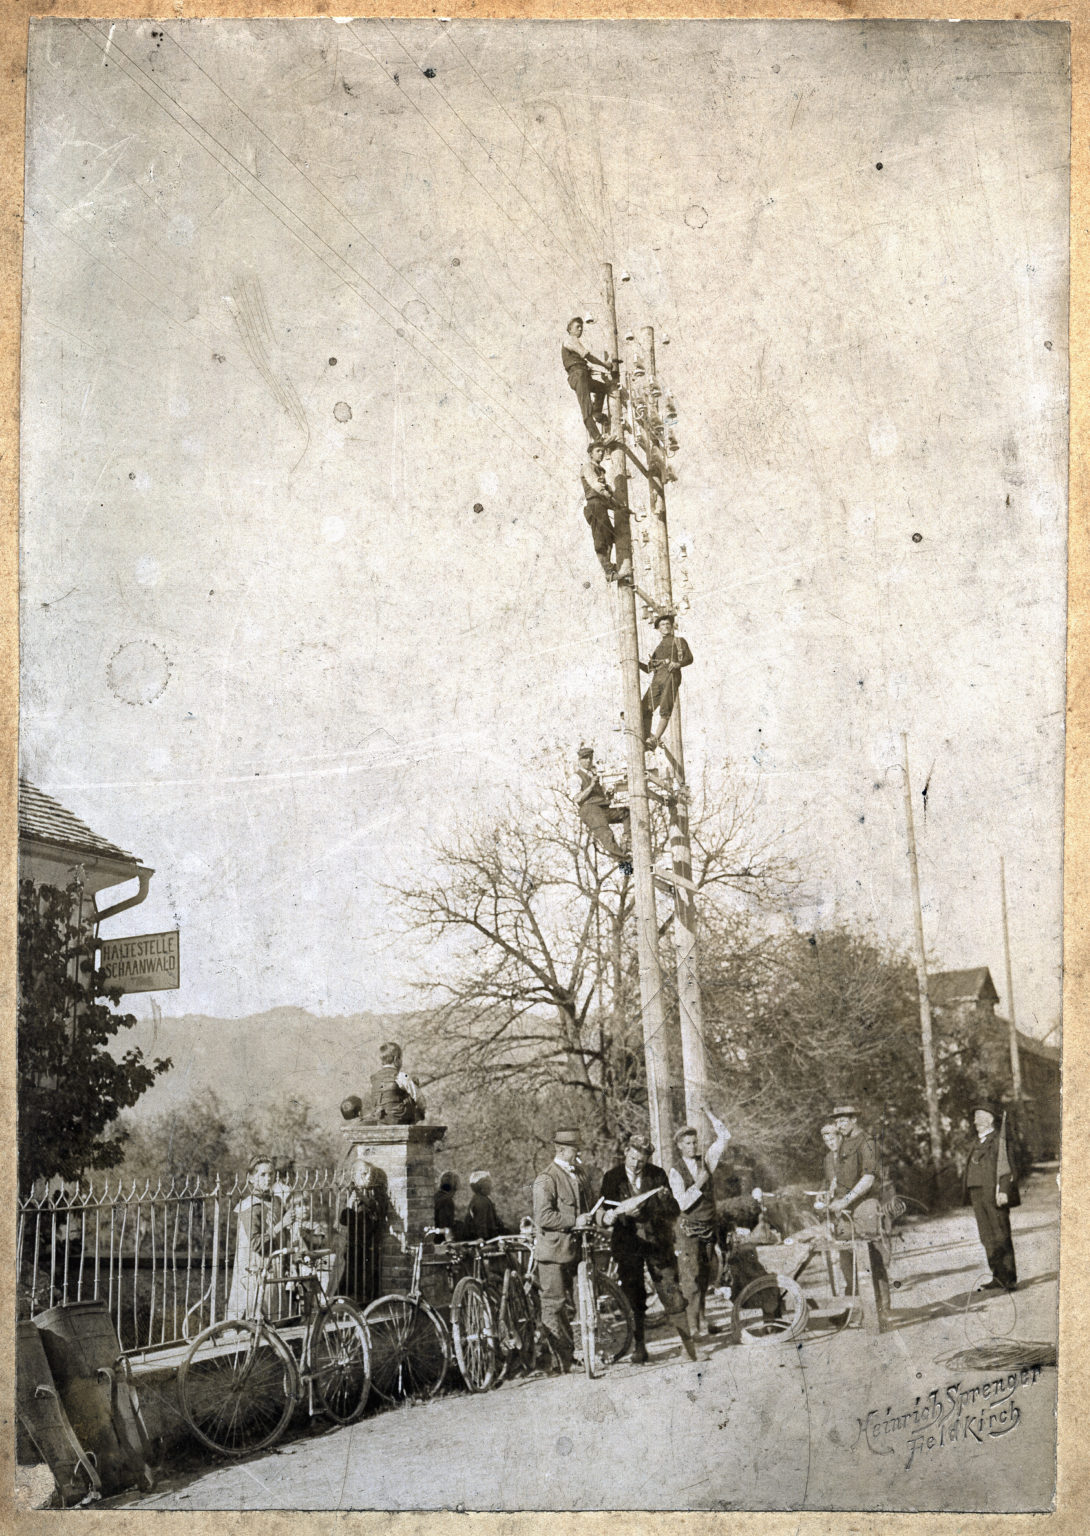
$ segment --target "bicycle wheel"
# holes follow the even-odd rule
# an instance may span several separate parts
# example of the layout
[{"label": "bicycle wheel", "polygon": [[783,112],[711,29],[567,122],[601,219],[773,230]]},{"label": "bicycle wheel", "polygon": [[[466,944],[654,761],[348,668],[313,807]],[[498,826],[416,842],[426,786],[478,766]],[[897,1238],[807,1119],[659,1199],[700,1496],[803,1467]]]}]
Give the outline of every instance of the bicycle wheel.
[{"label": "bicycle wheel", "polygon": [[760,1344],[784,1343],[794,1339],[805,1329],[809,1313],[803,1292],[794,1280],[787,1276],[767,1274],[758,1277],[743,1288],[733,1305],[731,1324],[732,1338],[735,1343]]},{"label": "bicycle wheel", "polygon": [[[614,1364],[631,1348],[634,1335],[634,1320],[631,1308],[618,1283],[608,1275],[597,1271],[595,1278],[595,1288],[597,1301],[595,1333],[598,1356],[603,1364]],[[576,1319],[573,1326],[577,1352],[581,1347],[581,1309]]]},{"label": "bicycle wheel", "polygon": [[492,1308],[482,1284],[472,1277],[462,1277],[454,1289],[451,1305],[451,1329],[455,1356],[464,1382],[471,1392],[486,1392],[496,1379],[497,1351]]},{"label": "bicycle wheel", "polygon": [[344,1297],[335,1297],[316,1315],[310,1338],[310,1365],[319,1402],[326,1415],[339,1423],[350,1423],[363,1411],[371,1387],[371,1351],[368,1327],[357,1307]]},{"label": "bicycle wheel", "polygon": [[373,1391],[388,1402],[411,1398],[430,1398],[438,1391],[446,1376],[450,1355],[445,1325],[426,1301],[403,1294],[392,1294],[375,1299],[364,1309],[363,1316],[370,1332]]},{"label": "bicycle wheel", "polygon": [[573,1332],[576,1352],[582,1354],[584,1370],[589,1380],[593,1379],[599,1368],[598,1352],[599,1348],[598,1331],[597,1298],[594,1276],[591,1263],[585,1260],[579,1263],[576,1280],[576,1316],[573,1327]]},{"label": "bicycle wheel", "polygon": [[196,1438],[211,1449],[232,1456],[246,1455],[276,1442],[284,1432],[300,1394],[299,1376],[293,1355],[277,1332],[263,1323],[242,1319],[227,1319],[206,1329],[192,1342],[178,1370],[179,1399],[187,1424]]},{"label": "bicycle wheel", "polygon": [[536,1292],[528,1293],[518,1272],[510,1270],[505,1277],[499,1312],[498,1340],[502,1362],[497,1372],[497,1384],[506,1376],[520,1371],[532,1371],[536,1362],[539,1314],[531,1297],[536,1298]]}]

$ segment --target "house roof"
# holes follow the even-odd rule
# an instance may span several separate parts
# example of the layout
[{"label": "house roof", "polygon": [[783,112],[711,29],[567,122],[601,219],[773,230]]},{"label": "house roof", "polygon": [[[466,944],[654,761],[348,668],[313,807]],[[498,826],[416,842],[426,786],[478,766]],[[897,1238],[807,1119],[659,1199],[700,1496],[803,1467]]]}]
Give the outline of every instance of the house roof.
[{"label": "house roof", "polygon": [[941,1007],[968,1000],[998,1002],[998,994],[986,965],[972,969],[934,973],[928,976],[929,999],[933,1006]]},{"label": "house roof", "polygon": [[20,839],[27,838],[61,847],[77,852],[139,866],[140,862],[135,856],[100,836],[57,801],[24,778],[19,777],[18,826]]}]

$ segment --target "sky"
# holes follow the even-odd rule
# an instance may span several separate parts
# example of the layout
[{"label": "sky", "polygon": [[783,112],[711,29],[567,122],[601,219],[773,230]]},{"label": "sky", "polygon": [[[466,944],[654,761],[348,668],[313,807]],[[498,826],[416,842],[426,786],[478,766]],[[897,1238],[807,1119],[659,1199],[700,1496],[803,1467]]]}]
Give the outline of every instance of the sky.
[{"label": "sky", "polygon": [[30,41],[22,363],[22,772],[156,871],[146,903],[103,927],[117,935],[180,927],[183,983],[162,1009],[234,1017],[289,1003],[327,1014],[411,1007],[428,956],[399,934],[387,889],[427,866],[429,842],[542,780],[585,739],[620,767],[619,688],[610,602],[581,512],[582,424],[558,356],[565,321],[578,312],[602,341],[601,261],[615,265],[621,333],[655,325],[661,378],[677,399],[679,451],[668,501],[681,627],[695,654],[683,691],[689,776],[725,763],[759,794],[765,827],[788,837],[805,877],[792,917],[804,927],[847,919],[906,949],[913,935],[900,766],[902,731],[909,735],[928,958],[933,969],[988,965],[1006,1006],[997,863],[1005,857],[1016,1013],[1026,1032],[1045,1036],[1059,1023],[1066,529],[1068,60],[1066,27],[1031,24],[318,22],[34,22]]}]

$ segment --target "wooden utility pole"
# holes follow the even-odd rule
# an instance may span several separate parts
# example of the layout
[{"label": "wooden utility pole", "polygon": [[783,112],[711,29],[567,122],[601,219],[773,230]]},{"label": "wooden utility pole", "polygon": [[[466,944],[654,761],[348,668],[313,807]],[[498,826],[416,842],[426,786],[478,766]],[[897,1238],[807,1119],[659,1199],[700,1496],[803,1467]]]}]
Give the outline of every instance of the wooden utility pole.
[{"label": "wooden utility pole", "polygon": [[[632,861],[634,870],[635,908],[642,1020],[652,1141],[662,1159],[672,1150],[673,1120],[670,1099],[664,997],[659,953],[644,739],[642,728],[639,648],[623,419],[618,388],[609,393],[610,434],[618,445],[610,454],[612,490],[619,505],[615,513],[617,565],[633,573],[627,581],[616,583],[617,627],[621,667]],[[611,356],[620,356],[612,265],[603,263],[602,276]]]},{"label": "wooden utility pole", "polygon": [[[664,747],[678,792],[669,802],[670,848],[673,871],[678,879],[673,888],[675,907],[674,937],[686,1114],[691,1123],[698,1124],[707,1101],[707,1070],[702,1002],[699,984],[695,896],[692,890],[692,860],[683,746],[681,697],[677,698],[669,722]],[[653,595],[660,610],[674,611],[664,482],[665,440],[661,457],[652,452],[654,445],[648,433],[648,484],[651,518]],[[653,397],[657,382],[654,331],[649,325],[640,331],[640,345],[647,377]]]},{"label": "wooden utility pole", "polygon": [[1013,988],[1005,879],[1005,859],[1000,855],[1000,885],[1005,964],[1007,1010],[1009,1018],[1009,1043],[1014,1102],[1020,1103],[1023,1097],[1023,1090]]},{"label": "wooden utility pole", "polygon": [[929,998],[923,926],[906,733],[902,733],[904,798],[915,924],[915,952],[925,1087],[928,1115],[932,1166],[937,1173],[941,1165],[942,1143],[933,1039],[932,1021]]}]

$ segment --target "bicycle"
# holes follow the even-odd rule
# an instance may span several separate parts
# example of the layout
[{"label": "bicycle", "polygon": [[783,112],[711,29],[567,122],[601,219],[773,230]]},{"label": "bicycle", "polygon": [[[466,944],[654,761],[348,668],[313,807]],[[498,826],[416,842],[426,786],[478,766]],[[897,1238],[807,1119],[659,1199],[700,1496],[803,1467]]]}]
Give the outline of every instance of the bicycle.
[{"label": "bicycle", "polygon": [[575,1290],[576,1314],[573,1323],[573,1335],[577,1356],[581,1353],[585,1373],[590,1380],[600,1373],[600,1364],[613,1364],[625,1354],[631,1346],[634,1333],[634,1319],[629,1304],[618,1283],[599,1267],[593,1228],[580,1228],[577,1234],[580,1240],[581,1254],[577,1269]]},{"label": "bicycle", "polygon": [[[259,1274],[257,1317],[225,1319],[203,1330],[190,1345],[178,1371],[179,1399],[188,1427],[201,1443],[219,1453],[239,1457],[265,1448],[279,1441],[306,1389],[309,1416],[320,1411],[340,1425],[351,1423],[363,1412],[371,1386],[371,1342],[366,1321],[354,1304],[342,1295],[327,1298],[323,1282],[324,1261],[335,1256],[335,1250],[293,1246],[272,1251],[264,1260]],[[303,1331],[298,1360],[280,1328],[267,1317],[267,1294],[284,1286],[299,1297]]]},{"label": "bicycle", "polygon": [[[455,1280],[451,1304],[451,1331],[455,1354],[463,1379],[471,1391],[484,1392],[519,1369],[533,1370],[541,1329],[536,1287],[518,1257],[530,1254],[528,1244],[514,1236],[502,1236],[485,1241],[452,1245],[451,1265]],[[467,1257],[471,1266],[469,1274],[460,1272]],[[501,1273],[495,1273],[498,1260]]]},{"label": "bicycle", "polygon": [[371,1336],[372,1388],[378,1396],[389,1403],[409,1398],[429,1399],[437,1393],[446,1378],[450,1361],[450,1348],[446,1327],[439,1315],[423,1296],[420,1284],[425,1243],[421,1241],[414,1250],[409,1292],[387,1294],[375,1299],[362,1312]]}]

